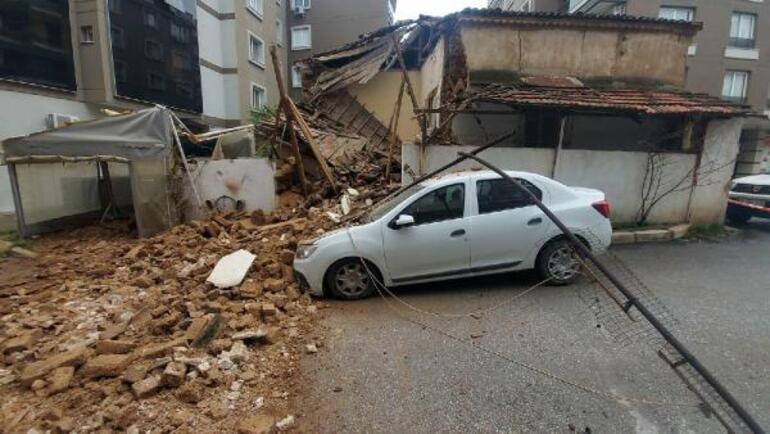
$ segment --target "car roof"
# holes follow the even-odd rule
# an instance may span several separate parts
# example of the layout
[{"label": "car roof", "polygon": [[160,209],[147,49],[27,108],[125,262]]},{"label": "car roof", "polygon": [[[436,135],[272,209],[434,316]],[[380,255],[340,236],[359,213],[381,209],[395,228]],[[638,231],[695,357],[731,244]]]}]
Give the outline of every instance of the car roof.
[{"label": "car roof", "polygon": [[[452,183],[450,181],[458,180],[469,177],[472,180],[494,178],[499,178],[499,175],[495,172],[491,170],[470,170],[439,175],[428,179],[422,182],[421,184],[427,187],[436,186],[442,184]],[[505,173],[512,177],[517,177],[542,180],[550,180],[550,179],[534,173],[521,171],[514,171],[506,170]]]}]

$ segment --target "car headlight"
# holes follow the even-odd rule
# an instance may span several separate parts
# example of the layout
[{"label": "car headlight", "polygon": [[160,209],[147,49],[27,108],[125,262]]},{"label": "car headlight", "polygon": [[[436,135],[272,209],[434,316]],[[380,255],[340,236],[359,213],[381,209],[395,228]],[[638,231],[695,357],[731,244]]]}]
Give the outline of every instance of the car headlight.
[{"label": "car headlight", "polygon": [[302,244],[304,245],[299,245],[296,251],[296,255],[295,255],[297,259],[306,259],[309,257],[317,250],[318,246],[314,244]]}]

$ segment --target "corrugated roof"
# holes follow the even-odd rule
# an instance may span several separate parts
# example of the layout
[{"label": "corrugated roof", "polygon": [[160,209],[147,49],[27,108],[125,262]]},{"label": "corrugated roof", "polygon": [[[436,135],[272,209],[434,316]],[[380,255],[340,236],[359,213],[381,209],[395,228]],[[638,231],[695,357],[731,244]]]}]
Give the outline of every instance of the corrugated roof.
[{"label": "corrugated roof", "polygon": [[698,114],[727,117],[754,115],[750,107],[731,103],[709,95],[670,90],[619,88],[562,87],[509,86],[497,84],[492,84],[473,88],[469,97],[472,101],[501,103],[513,107],[529,107],[597,111],[611,111],[635,113],[645,115],[675,115]]}]

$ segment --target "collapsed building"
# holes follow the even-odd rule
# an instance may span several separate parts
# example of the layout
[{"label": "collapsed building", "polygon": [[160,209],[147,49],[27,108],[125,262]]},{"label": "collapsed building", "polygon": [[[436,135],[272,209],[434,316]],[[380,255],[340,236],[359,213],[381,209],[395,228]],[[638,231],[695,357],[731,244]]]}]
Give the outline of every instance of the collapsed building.
[{"label": "collapsed building", "polygon": [[[401,157],[404,183],[454,159],[459,151],[481,145],[503,135],[512,134],[502,145],[484,152],[503,168],[535,172],[571,185],[603,189],[613,205],[614,222],[694,223],[722,223],[744,117],[753,116],[750,109],[706,95],[684,92],[687,50],[701,25],[696,23],[624,16],[597,16],[507,12],[468,9],[442,18],[424,17],[378,30],[336,50],[319,55],[301,64],[306,96],[332,118],[340,117],[345,105],[338,102],[353,98],[384,124],[389,125],[403,143]],[[475,168],[468,161],[453,170]]]}]

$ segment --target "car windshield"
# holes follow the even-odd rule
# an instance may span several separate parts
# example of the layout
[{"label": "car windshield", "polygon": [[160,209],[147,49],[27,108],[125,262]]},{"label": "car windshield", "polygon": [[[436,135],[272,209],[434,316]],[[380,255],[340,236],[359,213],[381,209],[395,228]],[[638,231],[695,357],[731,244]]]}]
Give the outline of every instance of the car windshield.
[{"label": "car windshield", "polygon": [[364,216],[364,222],[372,222],[380,218],[389,212],[402,202],[416,193],[426,188],[425,185],[418,184],[408,188],[400,193],[384,200],[374,205],[370,212]]}]

